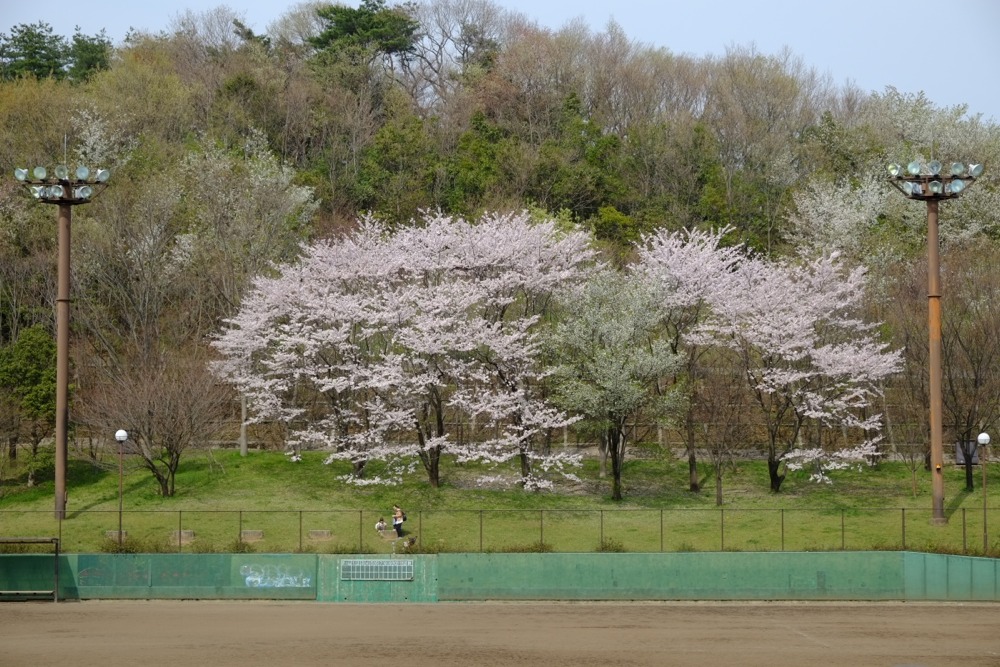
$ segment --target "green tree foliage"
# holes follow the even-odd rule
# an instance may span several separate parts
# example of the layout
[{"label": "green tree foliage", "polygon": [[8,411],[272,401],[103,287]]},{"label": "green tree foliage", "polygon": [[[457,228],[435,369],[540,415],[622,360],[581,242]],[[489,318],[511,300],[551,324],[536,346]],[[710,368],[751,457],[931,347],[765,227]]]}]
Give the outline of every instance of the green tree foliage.
[{"label": "green tree foliage", "polygon": [[70,64],[68,71],[68,76],[71,80],[79,82],[88,80],[98,72],[109,68],[112,51],[111,41],[103,30],[96,35],[92,36],[83,35],[78,28],[74,34],[68,50]]},{"label": "green tree foliage", "polygon": [[415,217],[421,208],[425,208],[432,199],[431,189],[438,160],[426,122],[404,109],[385,123],[376,133],[371,144],[363,152],[357,179],[356,202],[360,208],[377,212],[384,219],[398,223],[406,223]]},{"label": "green tree foliage", "polygon": [[12,346],[0,347],[0,424],[5,432],[10,452],[14,454],[17,441],[26,439],[31,447],[28,465],[29,485],[34,483],[36,475],[51,464],[51,456],[40,456],[39,446],[43,439],[51,435],[55,425],[56,379],[56,345],[51,335],[42,326],[33,326],[23,330]]},{"label": "green tree foliage", "polygon": [[350,52],[365,59],[369,62],[380,55],[405,58],[412,52],[415,41],[415,34],[420,25],[410,17],[405,6],[387,7],[385,0],[364,0],[357,9],[341,5],[327,5],[318,9],[317,14],[325,23],[324,30],[309,41],[316,49]]},{"label": "green tree foliage", "polygon": [[53,29],[49,24],[42,21],[32,24],[20,24],[12,27],[9,36],[0,32],[0,68],[2,66],[3,78],[8,80],[30,76],[38,79],[49,78],[63,79],[66,75],[69,62],[69,47],[64,37],[54,34]]},{"label": "green tree foliage", "polygon": [[54,34],[53,29],[48,23],[41,21],[33,24],[22,24],[12,27],[10,36],[0,33],[0,71],[3,79],[10,80],[29,76],[38,79],[52,78],[61,80],[67,78],[75,82],[87,81],[95,72],[109,68],[112,46],[104,31],[92,36],[85,35],[77,28],[71,40]]},{"label": "green tree foliage", "polygon": [[51,335],[40,326],[36,325],[23,330],[13,345],[0,349],[0,384],[12,390],[24,415],[27,420],[54,423],[55,403],[55,380],[56,376],[55,359],[56,354],[55,343]]}]

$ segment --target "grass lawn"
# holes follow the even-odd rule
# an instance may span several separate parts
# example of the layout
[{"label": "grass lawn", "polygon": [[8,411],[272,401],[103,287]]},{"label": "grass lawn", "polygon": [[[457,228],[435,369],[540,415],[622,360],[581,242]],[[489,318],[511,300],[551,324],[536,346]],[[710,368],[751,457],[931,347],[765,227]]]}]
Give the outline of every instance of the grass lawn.
[{"label": "grass lawn", "polygon": [[[763,461],[741,462],[725,473],[722,507],[715,505],[714,481],[707,465],[702,470],[702,491],[689,492],[686,461],[662,454],[626,461],[623,477],[625,500],[610,501],[610,482],[599,477],[597,461],[587,459],[575,482],[563,481],[552,491],[526,492],[516,487],[479,488],[476,480],[484,471],[475,466],[443,463],[441,487],[432,488],[419,467],[397,487],[349,485],[338,479],[348,471],[346,464],[323,465],[323,453],[305,453],[301,462],[291,463],[281,452],[253,451],[244,459],[236,450],[187,451],[178,472],[175,497],[162,498],[150,473],[127,458],[123,478],[123,547],[139,551],[383,552],[399,546],[376,535],[373,524],[397,502],[408,511],[407,532],[419,539],[414,548],[425,551],[737,551],[903,549],[996,556],[1000,543],[990,525],[1000,529],[1000,477],[988,490],[988,549],[983,549],[983,500],[980,468],[975,468],[975,489],[966,492],[964,469],[950,465],[945,472],[947,526],[930,526],[931,485],[929,472],[919,471],[914,495],[910,470],[901,462],[887,462],[869,470],[834,472],[834,484],[813,484],[805,473],[790,473],[778,494],[769,491],[766,467]],[[118,549],[118,458],[95,462],[71,457],[67,474],[68,512],[61,523],[53,517],[54,489],[51,473],[36,486],[27,488],[23,472],[6,460],[0,480],[0,536],[59,535],[65,551],[112,551]]]}]

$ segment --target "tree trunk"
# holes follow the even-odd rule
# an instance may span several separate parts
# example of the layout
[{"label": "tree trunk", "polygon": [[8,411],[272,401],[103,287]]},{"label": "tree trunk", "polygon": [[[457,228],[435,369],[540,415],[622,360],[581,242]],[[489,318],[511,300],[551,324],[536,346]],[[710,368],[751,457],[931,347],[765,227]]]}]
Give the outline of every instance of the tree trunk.
[{"label": "tree trunk", "polygon": [[716,506],[723,506],[723,479],[722,464],[718,462],[714,464],[715,480],[715,490]]},{"label": "tree trunk", "polygon": [[527,452],[522,448],[519,454],[522,482],[530,476],[531,472],[531,467],[530,458]]},{"label": "tree trunk", "polygon": [[625,439],[623,431],[620,427],[613,426],[608,429],[607,434],[608,445],[607,450],[611,460],[612,468],[612,500],[619,501],[623,498],[621,479],[625,445]]},{"label": "tree trunk", "polygon": [[240,456],[245,458],[248,454],[247,427],[247,400],[245,394],[241,394],[241,417],[239,435]]},{"label": "tree trunk", "polygon": [[686,444],[688,464],[689,482],[689,490],[696,493],[700,491],[700,480],[697,467],[697,462],[695,448],[695,426],[692,419],[688,418],[686,428]]},{"label": "tree trunk", "polygon": [[768,463],[768,468],[770,484],[770,490],[775,493],[780,492],[780,487],[785,478],[785,474],[779,474],[779,469],[782,461],[769,456]]},{"label": "tree trunk", "polygon": [[977,444],[973,441],[963,439],[959,445],[963,454],[966,485],[965,490],[970,492],[974,490],[973,459],[978,449]]},{"label": "tree trunk", "polygon": [[[419,447],[418,455],[428,475],[428,481],[433,488],[439,488],[440,482],[440,461],[441,451],[440,446],[428,447],[426,442],[431,430],[428,418],[431,406],[424,403],[421,412],[422,418],[417,418],[414,424]],[[434,410],[434,430],[438,436],[444,436],[444,429],[443,412],[439,401],[435,401]],[[425,423],[427,427],[427,433],[424,428]]]}]

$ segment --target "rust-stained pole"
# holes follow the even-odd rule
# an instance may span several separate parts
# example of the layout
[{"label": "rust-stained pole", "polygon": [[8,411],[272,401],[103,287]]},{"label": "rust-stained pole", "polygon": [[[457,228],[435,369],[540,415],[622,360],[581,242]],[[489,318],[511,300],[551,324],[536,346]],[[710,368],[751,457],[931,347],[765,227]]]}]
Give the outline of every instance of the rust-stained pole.
[{"label": "rust-stained pole", "polygon": [[929,411],[930,445],[932,476],[932,523],[941,524],[948,522],[944,510],[942,393],[941,330],[941,304],[938,217],[938,199],[927,199],[928,248],[928,315],[929,337]]},{"label": "rust-stained pole", "polygon": [[36,200],[42,203],[58,205],[58,240],[56,314],[56,341],[57,347],[56,376],[55,453],[55,517],[60,520],[65,518],[67,500],[66,477],[68,450],[69,406],[70,263],[72,206],[87,203],[105,186],[110,176],[108,170],[100,169],[92,174],[90,168],[80,165],[72,173],[66,165],[58,165],[51,177],[46,168],[39,166],[32,169],[18,168],[14,170],[15,179],[28,189]]},{"label": "rust-stained pole", "polygon": [[71,230],[72,206],[68,203],[60,203],[58,211],[58,250],[56,316],[56,335],[57,353],[56,376],[55,461],[55,515],[57,519],[65,519],[66,501],[66,475],[68,451],[68,434],[69,412],[68,397],[69,375],[70,264]]},{"label": "rust-stained pole", "polygon": [[984,171],[981,164],[952,163],[943,175],[944,165],[935,160],[925,164],[913,161],[904,168],[897,164],[889,164],[890,183],[907,198],[926,202],[928,235],[928,283],[929,373],[929,429],[932,484],[932,525],[942,525],[948,523],[944,508],[943,458],[942,375],[942,319],[939,250],[939,229],[938,218],[940,201],[958,197]]}]

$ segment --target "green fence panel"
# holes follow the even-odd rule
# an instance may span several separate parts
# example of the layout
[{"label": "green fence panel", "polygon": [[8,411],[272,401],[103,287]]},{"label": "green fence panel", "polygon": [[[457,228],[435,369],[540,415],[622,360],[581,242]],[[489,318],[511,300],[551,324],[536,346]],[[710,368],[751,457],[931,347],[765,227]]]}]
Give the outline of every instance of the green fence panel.
[{"label": "green fence panel", "polygon": [[957,601],[992,600],[1000,600],[1000,560],[994,559],[919,553],[905,553],[903,563],[907,600],[953,600]]},{"label": "green fence panel", "polygon": [[88,599],[315,599],[317,587],[316,556],[300,554],[79,554],[70,563],[70,577],[65,590],[66,596]]},{"label": "green fence panel", "polygon": [[[693,552],[689,553],[460,553],[422,554],[60,554],[59,599],[275,599],[338,602],[410,602],[508,600],[854,600],[1000,601],[1000,559],[906,552]],[[53,554],[25,553],[0,555],[0,590],[50,590],[53,586]]]},{"label": "green fence panel", "polygon": [[555,599],[581,600],[762,599],[812,600],[863,599],[901,599],[904,593],[900,553],[713,553],[625,554],[440,554],[438,565],[438,598],[444,600],[502,600]]},{"label": "green fence panel", "polygon": [[[429,555],[396,556],[364,555],[341,556],[337,555],[320,555],[318,563],[319,585],[316,600],[328,602],[437,602],[437,556]],[[363,577],[346,570],[343,565],[348,561],[354,564],[361,562],[368,567],[352,569],[365,571]]]}]

